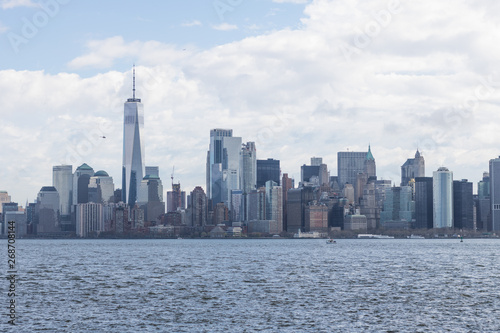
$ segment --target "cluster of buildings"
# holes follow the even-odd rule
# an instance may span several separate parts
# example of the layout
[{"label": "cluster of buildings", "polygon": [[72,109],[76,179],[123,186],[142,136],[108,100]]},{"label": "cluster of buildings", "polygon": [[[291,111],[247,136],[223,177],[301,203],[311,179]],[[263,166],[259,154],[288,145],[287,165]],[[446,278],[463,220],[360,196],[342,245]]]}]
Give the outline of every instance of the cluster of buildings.
[{"label": "cluster of buildings", "polygon": [[299,182],[281,172],[280,161],[272,158],[258,160],[255,142],[243,142],[242,138],[234,136],[231,129],[211,129],[206,162],[206,187],[196,186],[188,195],[172,180],[171,189],[165,196],[158,166],[145,166],[143,133],[144,113],[142,101],[135,97],[135,72],[133,96],[127,100],[124,107],[123,156],[121,188],[116,188],[112,177],[103,170],[96,171],[85,163],[75,169],[70,165],[58,165],[53,167],[52,185],[40,188],[36,201],[23,207],[12,201],[7,192],[0,192],[0,210],[1,232],[5,234],[7,221],[16,221],[18,236],[61,237],[75,235],[79,237],[148,235],[220,237],[248,235],[270,235],[301,232],[327,233],[333,230],[413,229],[451,228],[500,232],[500,157],[490,160],[490,169],[478,184],[478,193],[474,195],[472,183],[466,180],[454,180],[452,171],[442,167],[433,172],[433,177],[426,177],[424,156],[418,151],[401,166],[401,181],[399,186],[393,185],[390,180],[377,179],[375,159],[369,146],[366,152],[337,152],[337,175],[333,175],[320,157],[312,157],[309,165],[302,165]]}]

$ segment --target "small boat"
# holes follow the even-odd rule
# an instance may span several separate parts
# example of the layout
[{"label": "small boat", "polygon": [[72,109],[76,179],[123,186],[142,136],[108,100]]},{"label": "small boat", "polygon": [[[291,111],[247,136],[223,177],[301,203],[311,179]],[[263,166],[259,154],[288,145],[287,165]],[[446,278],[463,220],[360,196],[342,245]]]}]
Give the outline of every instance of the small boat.
[{"label": "small boat", "polygon": [[328,244],[334,244],[337,242],[333,239],[327,239],[326,242]]}]

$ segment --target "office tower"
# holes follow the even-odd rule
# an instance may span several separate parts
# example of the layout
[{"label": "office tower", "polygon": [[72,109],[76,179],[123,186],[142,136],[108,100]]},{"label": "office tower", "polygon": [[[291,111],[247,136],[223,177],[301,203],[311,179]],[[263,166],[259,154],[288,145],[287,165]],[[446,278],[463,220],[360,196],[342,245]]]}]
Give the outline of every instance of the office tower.
[{"label": "office tower", "polygon": [[375,183],[375,194],[376,206],[380,209],[382,209],[384,205],[385,197],[385,193],[387,189],[391,188],[392,184],[391,180],[376,180]]},{"label": "office tower", "polygon": [[106,171],[100,170],[95,173],[89,180],[89,202],[102,203],[109,203],[114,202],[114,186],[113,179]]},{"label": "office tower", "polygon": [[270,180],[274,182],[279,185],[280,183],[280,160],[276,160],[271,158],[266,159],[268,160],[257,160],[257,188],[265,187],[266,182]]},{"label": "office tower", "polygon": [[229,211],[227,207],[224,203],[221,202],[216,204],[214,211],[214,223],[215,225],[222,224],[229,221]]},{"label": "office tower", "polygon": [[212,210],[218,202],[222,202],[229,203],[230,191],[240,189],[239,179],[240,163],[241,137],[234,137],[231,129],[214,129],[210,131],[210,145],[207,154],[207,196],[212,201]]},{"label": "office tower", "polygon": [[53,166],[53,173],[52,184],[56,189],[59,194],[60,200],[60,222],[62,231],[66,231],[71,230],[71,210],[73,195],[73,173],[71,165],[61,165],[59,166]]},{"label": "office tower", "polygon": [[453,212],[454,228],[461,229],[469,229],[474,230],[475,228],[474,224],[473,209],[473,184],[464,179],[460,181],[453,181]]},{"label": "office tower", "polygon": [[240,173],[241,181],[240,181],[243,194],[249,193],[251,191],[256,189],[257,179],[257,169],[256,148],[254,142],[248,142],[242,145],[241,152],[241,160],[240,165],[241,169]]},{"label": "office tower", "polygon": [[247,222],[248,218],[248,193],[256,189],[257,179],[257,169],[256,148],[254,142],[248,142],[242,145],[240,155],[241,159],[240,164],[241,169],[240,172],[240,181],[242,193],[242,205],[243,203],[242,212],[242,220]]},{"label": "office tower", "polygon": [[76,214],[76,233],[78,237],[98,236],[100,232],[105,232],[104,224],[103,205],[100,203],[82,203],[77,205]]},{"label": "office tower", "polygon": [[385,195],[384,208],[380,216],[380,223],[382,227],[386,227],[387,224],[392,221],[399,221],[399,213],[401,209],[400,201],[401,199],[401,187],[392,187],[385,190]]},{"label": "office tower", "polygon": [[489,162],[490,191],[490,206],[491,218],[488,224],[487,230],[490,231],[496,232],[500,231],[500,156],[499,158],[491,159]]},{"label": "office tower", "polygon": [[266,220],[266,198],[265,187],[260,187],[259,189],[252,191],[248,194],[248,212],[247,221],[260,220]]},{"label": "office tower", "polygon": [[277,222],[278,233],[283,232],[283,210],[282,191],[282,187],[275,182],[271,180],[266,182],[265,190],[266,192],[266,220],[272,220]]},{"label": "office tower", "polygon": [[323,164],[323,160],[322,157],[311,157],[311,166],[321,166],[319,165]]},{"label": "office tower", "polygon": [[301,182],[302,184],[307,183],[313,183],[315,179],[316,181],[317,179],[317,185],[320,186],[319,182],[320,166],[309,166],[305,164],[301,166]]},{"label": "office tower", "polygon": [[371,151],[371,147],[369,144],[368,151],[365,156],[364,167],[364,172],[367,176],[368,178],[372,177],[376,177],[376,163]]},{"label": "office tower", "polygon": [[51,186],[46,186],[41,188],[40,192],[38,193],[35,211],[36,220],[35,222],[36,226],[35,228],[36,234],[43,234],[52,233],[60,231],[59,219],[60,213],[60,198],[58,193],[55,187]]},{"label": "office tower", "polygon": [[380,209],[377,205],[376,198],[376,180],[372,178],[369,179],[362,188],[362,195],[360,199],[360,214],[366,216],[368,229],[375,229],[379,223],[380,219]]},{"label": "office tower", "polygon": [[401,167],[401,186],[407,186],[411,179],[415,179],[417,177],[425,177],[425,163],[424,158],[418,150],[415,152],[415,157],[411,159],[407,159],[407,160]]},{"label": "office tower", "polygon": [[159,167],[157,166],[145,166],[145,176],[150,176],[159,177]]},{"label": "office tower", "polygon": [[453,173],[444,167],[440,167],[438,170],[433,172],[433,218],[434,228],[453,228]]},{"label": "office tower", "polygon": [[307,187],[309,186],[296,189],[291,189],[288,191],[287,212],[288,210],[287,232],[296,232],[300,229],[302,231],[306,231],[305,220],[305,209],[309,203],[317,199],[316,194],[313,187]]},{"label": "office tower", "polygon": [[354,201],[355,192],[354,187],[352,184],[348,183],[346,183],[343,188],[343,197],[346,198],[349,204],[354,204],[355,200]]},{"label": "office tower", "polygon": [[488,172],[484,172],[482,180],[478,182],[477,211],[477,227],[476,225],[477,230],[487,230],[488,221],[491,217],[490,210],[490,178]]},{"label": "office tower", "polygon": [[11,196],[9,196],[7,191],[0,191],[0,214],[3,213],[2,206],[3,203],[10,203],[11,201]]},{"label": "office tower", "polygon": [[[139,189],[137,204],[143,212],[145,221],[156,221],[159,217],[161,215],[165,213],[165,204],[163,201],[163,188],[161,179],[155,175],[146,175],[141,182]],[[134,213],[132,209],[130,213]],[[180,189],[180,183],[179,186]]]},{"label": "office tower", "polygon": [[376,169],[375,160],[371,152],[370,146],[368,152],[338,152],[337,154],[338,180],[340,188],[343,188],[346,183],[353,184],[353,186],[356,182],[357,176],[360,173],[366,173],[369,177],[376,176]]},{"label": "office tower", "polygon": [[193,189],[189,196],[188,203],[188,210],[190,210],[190,226],[195,227],[199,227],[207,225],[207,216],[208,208],[207,197],[203,189],[199,185]]},{"label": "office tower", "polygon": [[287,230],[287,218],[288,214],[287,209],[288,191],[293,188],[294,188],[293,179],[292,179],[288,177],[288,173],[284,173],[282,177],[282,182],[281,180],[282,187],[282,191],[283,211],[283,230]]},{"label": "office tower", "polygon": [[434,225],[433,220],[433,177],[415,177],[415,209],[416,229],[432,229]]},{"label": "office tower", "polygon": [[242,222],[243,220],[243,194],[241,190],[232,190],[231,193],[231,207],[230,211],[231,217],[231,222]]},{"label": "office tower", "polygon": [[305,221],[304,226],[306,231],[328,232],[328,208],[325,204],[314,202],[312,202],[305,207]]},{"label": "office tower", "polygon": [[27,215],[25,211],[6,211],[4,214],[4,218],[6,225],[6,231],[5,233],[7,234],[9,230],[9,226],[10,226],[8,222],[12,222],[11,221],[15,222],[15,233],[16,237],[22,237],[26,236],[27,232]]},{"label": "office tower", "polygon": [[80,203],[85,203],[89,202],[89,190],[90,178],[94,175],[94,171],[91,167],[84,163],[76,169],[73,175],[73,196],[72,205],[76,205]]},{"label": "office tower", "polygon": [[6,213],[9,212],[14,212],[19,210],[18,203],[12,202],[10,202],[10,197],[8,197],[9,202],[5,202],[1,203],[2,209],[2,218],[0,222],[2,223],[0,230],[1,235],[2,234],[6,234],[7,232],[7,226]]},{"label": "office tower", "polygon": [[143,131],[144,125],[144,109],[140,99],[135,97],[135,67],[133,73],[133,97],[128,99],[124,106],[124,119],[123,142],[123,155],[122,178],[122,201],[133,207],[137,201],[138,191],[139,187],[144,175],[144,156],[145,152],[144,147]]}]

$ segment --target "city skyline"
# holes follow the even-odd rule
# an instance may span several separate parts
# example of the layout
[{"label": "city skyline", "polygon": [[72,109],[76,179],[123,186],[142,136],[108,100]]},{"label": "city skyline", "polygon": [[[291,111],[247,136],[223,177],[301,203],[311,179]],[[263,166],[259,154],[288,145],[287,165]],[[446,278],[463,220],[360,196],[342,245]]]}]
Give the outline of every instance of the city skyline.
[{"label": "city skyline", "polygon": [[[401,165],[419,149],[426,158],[426,177],[443,165],[453,171],[454,179],[467,179],[476,185],[488,167],[488,161],[500,155],[499,136],[494,125],[500,121],[498,113],[500,77],[495,70],[498,47],[488,41],[497,39],[498,32],[488,27],[495,22],[498,5],[490,2],[480,6],[462,3],[452,7],[427,1],[417,3],[375,1],[368,5],[350,1],[266,1],[253,5],[245,1],[220,15],[211,3],[195,6],[193,0],[182,4],[165,4],[156,12],[142,8],[132,11],[130,1],[117,10],[132,22],[139,22],[136,34],[120,25],[117,29],[104,28],[101,16],[96,16],[96,27],[81,28],[68,35],[69,21],[90,14],[95,3],[82,4],[54,0],[59,6],[48,11],[29,1],[3,1],[0,10],[6,14],[0,21],[1,46],[5,56],[0,67],[0,97],[3,102],[0,139],[5,144],[2,159],[4,167],[0,185],[17,202],[33,201],[41,187],[51,184],[51,166],[69,164],[74,168],[86,162],[97,170],[106,170],[118,185],[121,179],[123,104],[132,89],[132,64],[136,62],[137,90],[146,107],[144,137],[148,165],[159,165],[162,180],[166,180],[175,164],[175,178],[187,191],[204,184],[208,132],[214,128],[230,128],[245,142],[256,142],[257,159],[280,159],[281,171],[298,181],[301,167],[313,156],[321,156],[331,171],[337,166],[337,151],[365,151],[369,143],[377,162],[377,175],[399,185]],[[23,34],[23,25],[45,15],[49,19],[32,35]],[[9,40],[15,33],[28,41],[15,50]],[[169,17],[178,16],[169,26],[158,19],[163,10]],[[104,17],[112,11],[107,3],[100,9]],[[60,50],[61,42],[71,46]],[[257,21],[257,17],[267,17],[267,21]]]}]

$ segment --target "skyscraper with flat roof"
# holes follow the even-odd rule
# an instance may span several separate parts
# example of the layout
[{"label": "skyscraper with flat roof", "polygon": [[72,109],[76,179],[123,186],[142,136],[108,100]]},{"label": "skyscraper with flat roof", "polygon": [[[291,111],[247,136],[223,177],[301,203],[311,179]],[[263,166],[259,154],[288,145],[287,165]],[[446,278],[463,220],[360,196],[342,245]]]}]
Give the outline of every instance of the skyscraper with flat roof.
[{"label": "skyscraper with flat roof", "polygon": [[490,194],[491,224],[487,227],[488,231],[500,231],[500,156],[499,158],[491,159],[489,162]]},{"label": "skyscraper with flat roof", "polygon": [[280,161],[270,158],[266,160],[257,160],[257,188],[266,186],[266,182],[270,180],[274,182],[279,185],[281,180],[280,177]]},{"label": "skyscraper with flat roof", "polygon": [[440,167],[438,170],[433,172],[433,218],[434,228],[453,228],[453,173],[444,167]]},{"label": "skyscraper with flat roof", "polygon": [[133,97],[128,99],[124,105],[124,119],[123,142],[123,155],[122,178],[122,200],[131,206],[134,206],[137,199],[139,187],[144,175],[144,141],[143,137],[144,119],[144,109],[140,99],[136,98],[135,93],[135,67],[133,73]]},{"label": "skyscraper with flat roof", "polygon": [[58,166],[53,166],[53,177],[52,184],[56,189],[59,194],[60,200],[60,217],[61,227],[63,231],[67,230],[71,224],[71,208],[73,196],[73,180],[72,165],[60,165]]}]

